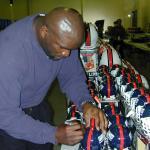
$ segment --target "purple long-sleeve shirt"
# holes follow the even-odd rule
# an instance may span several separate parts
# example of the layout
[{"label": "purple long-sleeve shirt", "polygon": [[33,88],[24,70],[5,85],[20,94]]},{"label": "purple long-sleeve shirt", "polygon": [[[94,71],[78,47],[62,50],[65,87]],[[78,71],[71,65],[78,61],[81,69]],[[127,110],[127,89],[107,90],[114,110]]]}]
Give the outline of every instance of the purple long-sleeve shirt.
[{"label": "purple long-sleeve shirt", "polygon": [[36,143],[42,144],[50,142],[51,143],[55,143],[55,137],[56,127],[53,126],[47,123],[40,122],[39,120],[35,120],[31,117],[25,114],[21,109],[25,108],[38,105],[43,99],[48,90],[51,85],[52,81],[56,78],[58,78],[62,92],[66,93],[67,97],[75,102],[78,107],[83,101],[91,99],[87,86],[85,82],[86,78],[81,63],[80,63],[77,50],[72,50],[71,55],[67,58],[56,61],[48,58],[43,50],[39,45],[36,39],[35,33],[33,31],[32,26],[33,20],[35,16],[30,16],[32,17],[27,17],[11,25],[0,33],[0,129],[4,130],[10,135],[18,139],[22,139]]}]

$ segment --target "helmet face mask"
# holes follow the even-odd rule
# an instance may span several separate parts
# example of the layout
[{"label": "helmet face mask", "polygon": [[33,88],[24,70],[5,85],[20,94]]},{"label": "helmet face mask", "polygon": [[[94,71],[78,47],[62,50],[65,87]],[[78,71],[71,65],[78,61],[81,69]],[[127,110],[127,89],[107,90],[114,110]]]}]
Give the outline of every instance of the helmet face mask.
[{"label": "helmet face mask", "polygon": [[143,106],[137,106],[136,109],[136,121],[137,127],[136,127],[140,134],[144,136],[149,142],[150,138],[149,136],[150,134],[150,118],[149,120],[150,112],[150,104],[146,104]]}]

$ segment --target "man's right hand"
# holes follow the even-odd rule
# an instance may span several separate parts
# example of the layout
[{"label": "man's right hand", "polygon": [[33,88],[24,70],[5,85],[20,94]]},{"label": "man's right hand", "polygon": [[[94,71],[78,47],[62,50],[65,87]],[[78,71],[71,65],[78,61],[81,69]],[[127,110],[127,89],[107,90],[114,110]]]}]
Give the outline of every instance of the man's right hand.
[{"label": "man's right hand", "polygon": [[70,125],[63,124],[57,127],[56,133],[56,137],[57,143],[69,145],[73,145],[78,143],[83,139],[84,133],[84,126],[77,122],[72,122],[72,124]]}]

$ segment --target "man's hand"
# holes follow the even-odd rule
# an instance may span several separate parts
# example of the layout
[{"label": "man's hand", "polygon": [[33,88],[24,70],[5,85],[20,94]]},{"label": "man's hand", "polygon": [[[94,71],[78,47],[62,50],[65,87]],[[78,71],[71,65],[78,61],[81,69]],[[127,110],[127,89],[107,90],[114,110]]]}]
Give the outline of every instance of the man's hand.
[{"label": "man's hand", "polygon": [[83,139],[84,133],[84,129],[83,124],[82,126],[79,122],[75,121],[77,122],[72,122],[72,124],[70,125],[63,124],[59,126],[58,127],[56,133],[56,137],[57,143],[69,145],[73,145],[78,143]]},{"label": "man's hand", "polygon": [[85,105],[84,103],[82,107],[83,111],[83,116],[85,120],[86,124],[86,127],[89,127],[90,125],[90,120],[91,118],[95,118],[95,121],[96,129],[99,130],[101,129],[104,133],[105,132],[108,124],[108,122],[104,113],[103,112],[103,111],[89,103],[85,103]]}]

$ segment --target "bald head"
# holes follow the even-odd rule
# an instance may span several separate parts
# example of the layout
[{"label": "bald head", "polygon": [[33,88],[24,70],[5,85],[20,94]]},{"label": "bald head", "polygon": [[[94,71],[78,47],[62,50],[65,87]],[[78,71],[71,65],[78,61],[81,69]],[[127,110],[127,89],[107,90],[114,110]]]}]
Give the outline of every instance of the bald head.
[{"label": "bald head", "polygon": [[60,7],[54,9],[43,17],[38,17],[35,22],[35,26],[38,39],[39,42],[42,48],[44,49],[48,56],[56,59],[60,59],[64,57],[68,57],[69,56],[72,49],[76,49],[80,47],[81,46],[84,33],[84,23],[81,15],[75,10],[71,8],[68,8]]},{"label": "bald head", "polygon": [[77,44],[78,42],[78,47],[81,44],[84,31],[84,25],[82,17],[75,9],[69,8],[59,7],[54,9],[46,15],[45,20],[45,22],[49,29],[55,34],[59,37],[63,37],[62,36],[66,37],[66,36],[76,41]]}]

